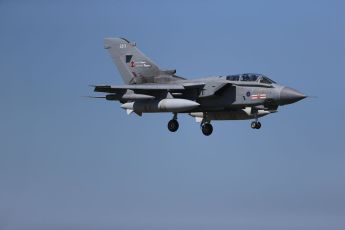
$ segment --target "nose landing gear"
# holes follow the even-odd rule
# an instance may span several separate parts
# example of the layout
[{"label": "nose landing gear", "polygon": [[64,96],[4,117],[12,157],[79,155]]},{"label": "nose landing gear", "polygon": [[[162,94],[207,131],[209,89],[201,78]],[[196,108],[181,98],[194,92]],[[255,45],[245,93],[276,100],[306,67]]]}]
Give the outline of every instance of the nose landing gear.
[{"label": "nose landing gear", "polygon": [[253,121],[251,124],[251,128],[254,129],[260,129],[261,127],[261,123],[258,121]]},{"label": "nose landing gear", "polygon": [[255,114],[255,122],[254,120],[251,124],[251,128],[254,129],[260,129],[261,128],[261,124],[258,120],[257,114]]}]

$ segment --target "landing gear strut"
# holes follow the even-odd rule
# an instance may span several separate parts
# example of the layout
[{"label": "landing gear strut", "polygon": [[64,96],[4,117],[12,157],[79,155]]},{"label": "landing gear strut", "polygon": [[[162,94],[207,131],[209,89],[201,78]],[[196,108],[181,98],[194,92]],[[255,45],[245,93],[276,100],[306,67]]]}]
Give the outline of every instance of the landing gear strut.
[{"label": "landing gear strut", "polygon": [[168,122],[168,127],[169,131],[174,132],[176,132],[178,130],[179,126],[179,124],[177,120],[177,113],[174,113],[174,115],[173,119]]}]

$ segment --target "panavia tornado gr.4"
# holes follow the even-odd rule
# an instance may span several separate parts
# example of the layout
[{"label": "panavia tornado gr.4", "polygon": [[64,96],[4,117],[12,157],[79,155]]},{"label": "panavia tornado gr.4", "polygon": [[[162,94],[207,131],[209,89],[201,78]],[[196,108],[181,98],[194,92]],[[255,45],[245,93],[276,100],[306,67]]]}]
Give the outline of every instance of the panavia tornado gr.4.
[{"label": "panavia tornado gr.4", "polygon": [[214,132],[210,121],[217,120],[243,120],[252,119],[251,128],[260,130],[261,124],[258,119],[266,115],[277,112],[279,106],[290,104],[305,98],[307,96],[294,89],[278,84],[264,75],[248,73],[242,74],[223,76],[217,76],[188,80],[176,75],[176,70],[161,70],[152,60],[147,57],[137,48],[136,43],[131,42],[123,38],[105,38],[104,43],[104,47],[108,50],[126,85],[100,85],[94,86],[94,92],[106,93],[106,95],[98,98],[104,98],[110,101],[119,101],[122,105],[120,107],[126,110],[128,114],[134,113],[140,116],[144,113],[148,113],[167,112],[172,113],[173,117],[168,123],[168,129],[172,132],[176,132],[180,126],[177,119],[179,113],[184,113],[196,118],[196,122],[200,122],[202,133],[207,136]]}]

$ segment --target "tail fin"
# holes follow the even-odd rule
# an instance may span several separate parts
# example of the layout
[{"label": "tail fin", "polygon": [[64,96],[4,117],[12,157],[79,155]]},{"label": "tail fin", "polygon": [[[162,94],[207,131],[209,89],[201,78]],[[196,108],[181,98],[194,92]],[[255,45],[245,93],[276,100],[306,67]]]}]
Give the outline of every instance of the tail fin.
[{"label": "tail fin", "polygon": [[135,43],[132,43],[127,40],[123,38],[104,38],[104,46],[109,52],[111,56],[113,61],[121,75],[123,79],[126,84],[132,84],[149,82],[153,82],[153,78],[160,74],[160,70],[156,64],[151,60],[147,57],[137,48]]}]

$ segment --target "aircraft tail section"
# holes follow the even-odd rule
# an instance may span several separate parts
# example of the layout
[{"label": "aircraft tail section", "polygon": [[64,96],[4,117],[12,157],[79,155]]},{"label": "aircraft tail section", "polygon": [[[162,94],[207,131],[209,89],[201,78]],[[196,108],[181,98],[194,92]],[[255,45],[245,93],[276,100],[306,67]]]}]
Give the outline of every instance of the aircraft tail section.
[{"label": "aircraft tail section", "polygon": [[115,64],[123,79],[126,84],[137,84],[149,82],[153,82],[153,78],[159,75],[160,70],[156,64],[146,56],[137,48],[135,43],[132,43],[127,40],[123,38],[104,38],[104,48],[108,50],[114,63]]}]

